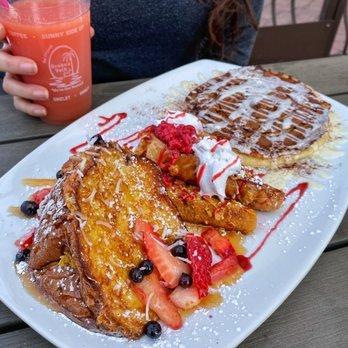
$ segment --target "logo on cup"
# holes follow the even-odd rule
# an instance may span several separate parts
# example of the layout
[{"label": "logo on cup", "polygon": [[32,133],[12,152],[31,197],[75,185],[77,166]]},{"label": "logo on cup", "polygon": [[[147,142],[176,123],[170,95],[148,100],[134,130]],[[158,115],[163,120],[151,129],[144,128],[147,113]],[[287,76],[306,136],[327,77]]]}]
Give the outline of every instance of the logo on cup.
[{"label": "logo on cup", "polygon": [[66,45],[60,45],[53,49],[49,54],[48,62],[48,66],[51,76],[52,83],[51,81],[50,85],[54,88],[61,90],[65,90],[77,87],[82,83],[82,78],[79,74],[79,68],[80,64],[78,56],[75,50],[70,47]]}]

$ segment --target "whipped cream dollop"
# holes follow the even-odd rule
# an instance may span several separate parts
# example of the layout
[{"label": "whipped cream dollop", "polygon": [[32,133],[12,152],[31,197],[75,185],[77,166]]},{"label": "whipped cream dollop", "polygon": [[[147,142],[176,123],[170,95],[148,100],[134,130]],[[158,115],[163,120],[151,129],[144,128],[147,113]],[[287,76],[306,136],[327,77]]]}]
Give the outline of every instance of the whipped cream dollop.
[{"label": "whipped cream dollop", "polygon": [[219,141],[209,137],[203,137],[200,141],[193,145],[193,150],[200,162],[197,172],[197,181],[200,187],[200,194],[210,196],[217,195],[222,201],[226,196],[226,185],[228,177],[238,173],[241,168],[241,160],[237,154],[233,152],[230,142],[224,139]]},{"label": "whipped cream dollop", "polygon": [[171,124],[179,125],[180,124],[185,125],[189,125],[193,126],[196,130],[198,132],[202,132],[203,128],[202,124],[197,117],[192,114],[181,111],[168,111],[164,119],[158,121],[159,124],[163,120]]}]

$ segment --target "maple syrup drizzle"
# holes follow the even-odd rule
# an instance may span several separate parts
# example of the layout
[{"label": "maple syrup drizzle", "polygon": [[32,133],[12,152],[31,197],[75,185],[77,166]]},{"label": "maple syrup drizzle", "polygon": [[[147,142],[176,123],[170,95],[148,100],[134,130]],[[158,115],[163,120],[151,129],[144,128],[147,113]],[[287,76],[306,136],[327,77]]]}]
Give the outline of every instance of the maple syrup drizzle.
[{"label": "maple syrup drizzle", "polygon": [[307,190],[309,185],[307,182],[305,182],[298,184],[298,185],[287,192],[286,197],[290,196],[291,195],[296,192],[299,192],[298,196],[293,203],[291,203],[289,207],[283,212],[275,223],[269,231],[268,231],[263,239],[257,248],[248,256],[249,260],[251,260],[263,247],[268,239],[271,235],[278,227],[284,220],[294,209],[296,205],[300,200],[303,196]]},{"label": "maple syrup drizzle", "polygon": [[47,186],[54,186],[56,182],[56,179],[38,178],[26,178],[22,179],[22,184],[26,186],[34,187]]},{"label": "maple syrup drizzle", "polygon": [[[109,126],[103,129],[97,133],[95,134],[102,135],[109,131],[118,125],[121,121],[127,117],[127,113],[123,112],[121,113],[117,113],[109,117],[104,116],[100,116],[98,117],[103,117],[104,121],[98,123],[98,127],[108,124],[115,119],[117,120],[114,122]],[[88,144],[87,140],[71,148],[70,151],[72,154],[76,154],[78,150],[88,145]]]},{"label": "maple syrup drizzle", "polygon": [[16,206],[9,206],[7,210],[9,214],[12,214],[10,215],[15,216],[21,218],[29,219],[31,218],[25,215],[21,212],[20,207]]}]

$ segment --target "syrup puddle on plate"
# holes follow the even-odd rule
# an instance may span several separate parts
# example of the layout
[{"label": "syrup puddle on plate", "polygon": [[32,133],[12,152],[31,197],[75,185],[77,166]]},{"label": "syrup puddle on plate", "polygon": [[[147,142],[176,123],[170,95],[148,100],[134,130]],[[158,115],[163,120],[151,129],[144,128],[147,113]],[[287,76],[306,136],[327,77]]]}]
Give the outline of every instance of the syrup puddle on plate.
[{"label": "syrup puddle on plate", "polygon": [[21,212],[20,207],[16,206],[9,206],[7,210],[10,215],[15,216],[21,218],[29,219],[32,218],[25,215]]},{"label": "syrup puddle on plate", "polygon": [[53,186],[56,182],[56,179],[38,178],[26,178],[22,179],[22,184],[26,186],[33,187],[49,186]]}]

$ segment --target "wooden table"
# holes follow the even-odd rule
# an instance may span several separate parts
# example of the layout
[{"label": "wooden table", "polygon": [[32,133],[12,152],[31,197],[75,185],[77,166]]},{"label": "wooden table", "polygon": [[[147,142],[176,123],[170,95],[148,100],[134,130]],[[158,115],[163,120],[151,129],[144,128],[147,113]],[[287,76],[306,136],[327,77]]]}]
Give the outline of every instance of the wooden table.
[{"label": "wooden table", "polygon": [[[325,251],[311,271],[291,295],[267,321],[242,343],[242,347],[348,347],[348,220],[347,215]],[[21,114],[13,109],[11,98],[7,96],[0,96],[0,177],[21,159],[62,128],[57,126],[49,126],[39,121]],[[270,67],[293,74],[319,91],[330,96],[348,106],[348,56],[321,59],[274,64]],[[0,302],[0,347],[50,347],[53,346],[25,324]],[[131,81],[94,85],[94,106],[98,106],[113,97],[143,82],[144,80]]]}]

